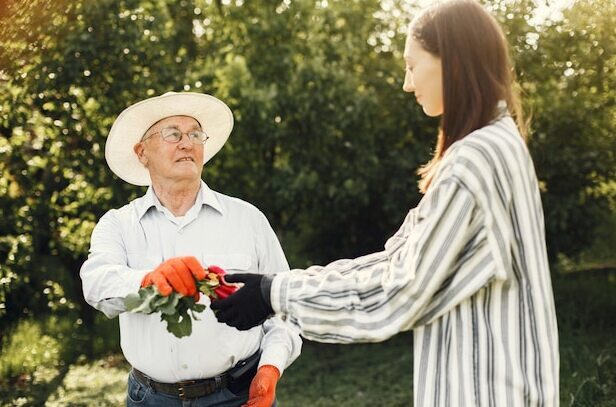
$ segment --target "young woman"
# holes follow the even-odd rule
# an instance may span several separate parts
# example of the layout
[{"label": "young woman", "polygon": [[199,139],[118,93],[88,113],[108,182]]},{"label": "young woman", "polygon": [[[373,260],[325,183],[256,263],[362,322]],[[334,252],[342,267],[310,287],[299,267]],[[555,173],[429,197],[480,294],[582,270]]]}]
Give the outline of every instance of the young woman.
[{"label": "young woman", "polygon": [[557,327],[545,242],[544,220],[537,179],[524,138],[524,126],[514,84],[506,40],[497,22],[476,1],[458,0],[439,4],[424,11],[410,25],[405,48],[406,73],[403,91],[413,92],[426,115],[442,117],[434,156],[420,171],[420,188],[425,194],[418,206],[410,211],[398,232],[385,243],[384,251],[350,260],[338,260],[324,267],[315,266],[268,278],[249,274],[228,276],[227,281],[246,284],[235,295],[212,304],[220,321],[245,330],[273,313],[284,315],[310,340],[343,343],[384,340],[401,331],[414,330],[414,406],[558,406],[559,365]]}]

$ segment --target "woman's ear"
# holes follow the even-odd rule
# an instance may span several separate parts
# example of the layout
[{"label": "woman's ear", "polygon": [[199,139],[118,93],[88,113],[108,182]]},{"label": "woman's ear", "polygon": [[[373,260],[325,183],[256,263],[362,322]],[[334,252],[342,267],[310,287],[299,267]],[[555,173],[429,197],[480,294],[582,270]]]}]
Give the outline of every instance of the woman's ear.
[{"label": "woman's ear", "polygon": [[146,156],[145,155],[144,150],[145,150],[142,142],[138,142],[133,146],[133,150],[144,167],[147,167],[148,160]]}]

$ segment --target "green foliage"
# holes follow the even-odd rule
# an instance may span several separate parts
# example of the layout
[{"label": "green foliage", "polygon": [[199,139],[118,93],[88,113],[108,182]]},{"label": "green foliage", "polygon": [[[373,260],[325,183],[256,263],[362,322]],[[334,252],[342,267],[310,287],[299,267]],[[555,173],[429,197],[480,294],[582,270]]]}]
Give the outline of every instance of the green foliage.
[{"label": "green foliage", "polygon": [[[386,342],[377,344],[335,345],[305,342],[299,359],[286,370],[277,388],[277,396],[280,405],[297,406],[345,407],[350,406],[408,406],[412,397],[412,333],[403,333]],[[560,365],[560,384],[561,406],[613,407],[616,398],[616,343],[613,339],[616,290],[615,271],[603,273],[584,273],[559,275],[553,280],[559,317]],[[23,405],[25,400],[32,405],[86,405],[109,406],[121,404],[126,394],[126,379],[130,367],[123,359],[116,344],[116,355],[78,360],[51,390],[42,391],[36,386],[30,386],[24,391],[13,390],[0,396],[6,405]],[[118,331],[110,330],[93,333],[92,338],[100,338],[112,344]]]},{"label": "green foliage", "polygon": [[40,325],[30,320],[26,319],[19,322],[19,323],[11,334],[3,338],[2,349],[2,353],[0,356],[0,383],[5,384],[19,380],[29,380],[39,367],[54,367],[59,365],[61,356],[60,352],[61,346],[56,338],[43,333]]},{"label": "green foliage", "polygon": [[616,312],[616,269],[597,272],[585,271],[560,275],[553,280],[558,319],[560,342],[561,404],[573,406],[613,406],[616,399],[616,342],[612,339],[616,328],[616,322],[613,317]]},{"label": "green foliage", "polygon": [[[236,116],[236,127],[222,157],[216,159],[206,171],[206,178],[223,190],[251,201],[264,210],[281,234],[291,263],[323,262],[335,257],[355,255],[376,249],[383,244],[383,237],[393,231],[411,205],[418,200],[413,171],[427,156],[427,146],[413,144],[416,134],[429,135],[430,141],[435,131],[420,114],[407,114],[413,108],[400,90],[403,76],[394,74],[401,67],[399,47],[385,52],[378,52],[366,42],[377,29],[378,20],[363,17],[379,10],[378,1],[367,1],[360,3],[330,2],[328,7],[316,7],[310,2],[293,2],[286,6],[266,7],[248,4],[228,8],[224,20],[214,20],[207,26],[216,32],[231,30],[234,47],[223,57],[215,71],[214,85],[219,95],[230,104]],[[286,242],[300,250],[289,250]],[[248,21],[244,17],[247,13],[253,17]]]},{"label": "green foliage", "polygon": [[60,317],[54,316],[41,319],[23,319],[8,331],[2,331],[2,352],[0,356],[0,406],[45,405],[49,395],[56,391],[56,387],[62,383],[70,365],[83,359],[85,354],[94,359],[120,351],[117,319],[109,320],[101,314],[86,333],[81,320],[70,314],[65,314]]},{"label": "green foliage", "polygon": [[63,386],[57,388],[55,392],[46,400],[45,405],[49,407],[80,406],[114,407],[124,405],[126,401],[126,394],[127,374],[129,367],[121,355],[113,355],[91,362],[81,360],[70,368],[64,379]]},{"label": "green foliage", "polygon": [[559,253],[575,256],[592,244],[597,226],[616,209],[608,205],[616,197],[616,189],[613,182],[616,178],[616,140],[614,133],[616,126],[616,100],[612,91],[616,86],[616,33],[613,28],[616,24],[616,3],[610,0],[589,1],[581,0],[565,11],[563,20],[550,22],[537,33],[536,42],[520,60],[524,67],[525,75],[523,84],[534,116],[531,144],[536,166],[544,187],[543,199],[546,217],[546,226],[552,257]]},{"label": "green foliage", "polygon": [[[206,306],[195,301],[193,297],[188,296],[184,296],[174,291],[170,295],[166,296],[162,295],[154,285],[138,289],[138,293],[130,294],[124,298],[124,304],[127,311],[134,313],[153,314],[151,313],[160,312],[161,320],[167,322],[167,330],[178,338],[189,336],[192,332],[192,319],[198,320],[197,313],[203,312]],[[210,273],[208,277],[202,280],[195,280],[199,292],[207,296],[211,299],[218,298],[214,288],[219,287],[219,280],[214,273]]]},{"label": "green foliage", "polygon": [[578,406],[614,406],[616,377],[616,360],[612,357],[616,351],[611,335],[599,337],[585,335],[580,337],[563,338],[564,342],[561,348],[561,405]]},{"label": "green foliage", "polygon": [[[23,405],[32,402],[31,393],[49,394],[62,379],[62,373],[76,358],[78,353],[84,352],[90,346],[90,339],[86,342],[83,337],[82,324],[80,320],[66,314],[61,317],[54,316],[36,320],[31,318],[22,319],[9,330],[2,330],[0,362],[0,401],[13,400],[13,405]],[[105,336],[107,348],[116,351],[119,347],[110,347],[114,342],[106,331]]]},{"label": "green foliage", "polygon": [[412,334],[405,333],[379,344],[338,345],[320,344],[308,342],[304,345],[301,357],[287,369],[277,388],[277,396],[281,405],[298,406],[408,406],[412,404]]},{"label": "green foliage", "polygon": [[[316,7],[309,2],[213,5],[204,2],[108,1],[91,4],[34,0],[22,13],[17,2],[12,2],[2,17],[13,22],[1,25],[0,38],[3,54],[0,76],[2,119],[0,123],[0,204],[5,214],[1,220],[0,257],[4,260],[0,277],[0,318],[10,323],[25,314],[49,312],[54,301],[46,293],[46,283],[65,285],[65,302],[83,307],[77,272],[86,254],[91,230],[104,211],[122,205],[143,192],[116,179],[106,167],[103,153],[106,133],[120,110],[144,97],[180,89],[212,93],[230,103],[236,118],[235,132],[225,149],[206,169],[206,181],[219,190],[248,200],[262,208],[290,248],[289,257],[294,264],[321,261],[337,256],[358,254],[378,247],[418,198],[413,171],[425,158],[428,147],[413,143],[416,133],[430,140],[435,128],[419,115],[408,115],[409,102],[400,91],[401,77],[392,75],[401,65],[393,43],[386,47],[378,38],[369,46],[365,39],[373,37],[383,22],[364,18],[367,11],[379,11],[377,0],[360,3],[331,2],[329,7]],[[36,10],[44,9],[51,24],[42,24]],[[340,230],[346,230],[345,240],[340,238]],[[380,199],[393,194],[396,199]]]},{"label": "green foliage", "polygon": [[[278,233],[292,266],[299,267],[378,250],[418,200],[415,170],[430,157],[437,123],[427,118],[402,90],[402,51],[407,16],[415,8],[403,1],[381,2],[377,0],[316,2],[310,1],[213,2],[202,0],[105,0],[97,2],[37,0],[29,1],[9,0],[0,12],[0,281],[0,324],[11,325],[24,316],[78,309],[85,324],[93,324],[92,310],[84,303],[77,271],[87,254],[90,232],[106,210],[123,205],[144,191],[119,181],[106,167],[104,149],[106,134],[118,113],[135,101],[172,90],[187,90],[214,94],[229,104],[235,114],[235,129],[226,147],[207,166],[203,176],[212,188],[250,201],[263,210]],[[500,19],[511,43],[517,72],[534,120],[530,142],[542,188],[549,250],[553,260],[560,253],[573,257],[591,245],[597,225],[615,210],[614,111],[615,15],[613,0],[577,1],[562,19],[535,26],[532,21],[535,1],[486,1]]]}]

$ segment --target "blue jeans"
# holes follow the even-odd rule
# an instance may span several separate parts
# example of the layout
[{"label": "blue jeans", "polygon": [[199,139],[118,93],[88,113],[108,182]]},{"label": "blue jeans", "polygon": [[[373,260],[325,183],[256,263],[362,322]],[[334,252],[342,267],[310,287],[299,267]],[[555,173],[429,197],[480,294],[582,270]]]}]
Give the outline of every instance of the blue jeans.
[{"label": "blue jeans", "polygon": [[[149,386],[141,383],[136,379],[131,371],[128,378],[127,407],[175,407],[239,407],[248,401],[248,386],[237,394],[232,393],[229,389],[225,388],[219,391],[206,396],[195,399],[186,400],[182,400],[178,397],[156,392]],[[275,400],[272,407],[276,407],[277,404]]]}]

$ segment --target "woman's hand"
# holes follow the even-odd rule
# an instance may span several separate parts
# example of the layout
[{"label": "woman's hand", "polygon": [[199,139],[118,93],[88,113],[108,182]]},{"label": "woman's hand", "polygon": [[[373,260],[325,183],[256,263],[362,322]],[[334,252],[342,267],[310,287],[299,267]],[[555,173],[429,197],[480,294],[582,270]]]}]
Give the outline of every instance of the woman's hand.
[{"label": "woman's hand", "polygon": [[269,277],[258,274],[225,274],[224,279],[226,283],[244,283],[243,287],[238,290],[226,298],[212,302],[211,307],[215,314],[218,321],[241,330],[247,330],[263,323],[273,312],[269,299],[268,291],[265,296],[262,287],[269,291],[270,283]]}]

